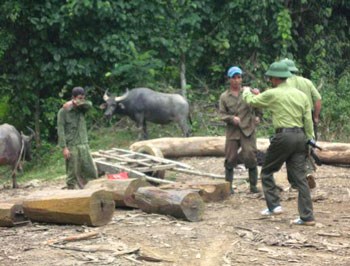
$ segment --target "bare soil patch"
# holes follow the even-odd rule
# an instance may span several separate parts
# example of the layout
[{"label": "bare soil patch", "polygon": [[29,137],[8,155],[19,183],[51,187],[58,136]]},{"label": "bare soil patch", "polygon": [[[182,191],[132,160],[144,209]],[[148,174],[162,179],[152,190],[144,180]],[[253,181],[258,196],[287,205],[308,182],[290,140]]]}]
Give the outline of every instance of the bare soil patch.
[{"label": "bare soil patch", "polygon": [[[278,216],[265,218],[260,216],[260,211],[266,207],[263,195],[249,194],[247,181],[240,180],[236,182],[236,194],[225,201],[207,204],[203,221],[192,223],[161,215],[144,213],[136,209],[116,209],[112,221],[106,226],[94,228],[82,226],[44,224],[35,223],[15,228],[0,228],[0,265],[158,265],[214,265],[350,265],[350,172],[348,168],[322,166],[317,169],[317,187],[312,191],[315,215],[317,222],[316,226],[310,227],[291,225],[290,221],[298,217],[297,204],[297,192],[287,190],[281,193],[282,203],[284,213]],[[64,186],[64,178],[51,182],[32,182],[16,190],[1,188],[0,200],[5,200],[22,195],[29,195],[32,191],[56,189]],[[192,165],[200,171],[223,174],[223,158],[194,157],[196,158],[183,158],[179,161]],[[166,178],[182,181],[189,180],[203,180],[203,177],[186,175],[167,171]],[[59,241],[64,237],[82,234],[89,232],[98,232],[93,238],[71,242]],[[288,188],[284,168],[276,176],[276,182],[283,188]],[[235,169],[235,177],[247,177],[247,171],[243,169]]]}]

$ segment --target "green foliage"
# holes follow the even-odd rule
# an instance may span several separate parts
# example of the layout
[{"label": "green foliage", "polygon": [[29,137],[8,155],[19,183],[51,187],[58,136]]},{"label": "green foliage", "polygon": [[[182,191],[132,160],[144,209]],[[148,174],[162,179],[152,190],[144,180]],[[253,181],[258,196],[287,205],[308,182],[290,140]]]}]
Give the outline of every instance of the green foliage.
[{"label": "green foliage", "polygon": [[[237,1],[181,0],[160,1],[152,0],[117,1],[73,0],[66,1],[52,0],[31,1],[5,0],[0,3],[0,91],[9,100],[5,107],[12,112],[4,112],[4,121],[14,121],[19,127],[39,125],[42,140],[55,141],[55,117],[60,106],[69,96],[73,86],[83,86],[89,89],[89,97],[96,106],[101,103],[104,90],[108,88],[117,93],[123,93],[126,87],[149,86],[159,90],[163,88],[180,88],[180,62],[185,63],[188,97],[192,103],[203,100],[211,104],[217,102],[219,94],[225,84],[225,72],[230,65],[240,65],[244,71],[244,84],[266,89],[267,83],[263,76],[269,65],[284,56],[295,59],[303,75],[311,79],[318,85],[323,80],[324,86],[321,92],[325,100],[323,116],[328,119],[321,131],[333,130],[331,123],[342,123],[346,117],[341,116],[339,109],[348,107],[345,102],[336,106],[329,100],[340,96],[336,88],[346,86],[337,82],[340,76],[342,80],[349,69],[350,46],[349,37],[349,1],[310,0],[294,1]],[[103,113],[95,109],[89,124],[96,125]],[[195,125],[196,132],[200,132],[205,125],[197,121]]]}]

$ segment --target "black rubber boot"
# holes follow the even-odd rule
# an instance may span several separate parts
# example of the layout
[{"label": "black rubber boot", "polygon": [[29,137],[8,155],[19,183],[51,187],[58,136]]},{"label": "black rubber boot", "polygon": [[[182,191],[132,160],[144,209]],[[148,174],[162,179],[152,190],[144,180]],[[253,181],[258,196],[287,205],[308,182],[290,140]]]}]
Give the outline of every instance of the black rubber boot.
[{"label": "black rubber boot", "polygon": [[257,187],[258,174],[257,167],[253,167],[255,168],[249,168],[249,175],[250,191],[252,193],[258,193],[260,192]]},{"label": "black rubber boot", "polygon": [[232,186],[233,180],[233,169],[225,168],[225,180],[230,183],[230,188],[231,194],[234,194],[234,191]]}]

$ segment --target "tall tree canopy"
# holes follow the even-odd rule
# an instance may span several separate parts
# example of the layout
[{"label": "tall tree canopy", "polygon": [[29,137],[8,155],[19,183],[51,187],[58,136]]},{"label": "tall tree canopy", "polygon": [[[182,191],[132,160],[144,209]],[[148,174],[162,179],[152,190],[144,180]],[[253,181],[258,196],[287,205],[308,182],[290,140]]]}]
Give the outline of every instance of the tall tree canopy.
[{"label": "tall tree canopy", "polygon": [[240,65],[246,73],[245,82],[262,87],[266,86],[263,75],[270,63],[284,57],[294,58],[304,75],[312,79],[317,85],[323,84],[321,91],[324,101],[323,126],[335,131],[344,129],[344,121],[350,117],[350,102],[349,29],[350,2],[345,0],[302,0],[296,1],[264,0],[256,1],[238,0],[234,1],[186,0],[136,0],[132,1],[76,0],[42,0],[38,1],[2,0],[0,6],[0,113],[1,122],[13,121],[17,127],[33,126],[42,138],[53,139],[55,135],[55,119],[57,111],[65,99],[69,98],[71,88],[78,85],[86,87],[90,98],[98,105],[105,89],[120,93],[135,86],[150,86],[157,90],[167,91],[170,87],[181,88],[184,94],[199,94],[205,89],[207,93],[217,95],[218,89],[223,86],[225,71],[231,64]]}]

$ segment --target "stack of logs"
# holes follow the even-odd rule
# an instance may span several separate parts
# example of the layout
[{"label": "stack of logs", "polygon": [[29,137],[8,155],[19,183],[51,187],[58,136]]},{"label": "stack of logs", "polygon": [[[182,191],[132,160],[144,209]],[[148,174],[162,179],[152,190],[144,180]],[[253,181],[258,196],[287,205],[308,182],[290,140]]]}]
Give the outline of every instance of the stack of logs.
[{"label": "stack of logs", "polygon": [[157,187],[153,186],[142,178],[116,179],[110,180],[106,176],[98,179],[90,181],[83,190],[73,190],[41,191],[30,195],[25,198],[11,201],[13,202],[0,203],[0,226],[13,226],[25,224],[30,221],[37,222],[64,224],[71,224],[93,226],[101,226],[110,222],[114,213],[115,207],[122,207],[139,208],[148,213],[155,213],[169,215],[178,218],[193,222],[202,220],[204,209],[204,202],[215,201],[219,201],[227,198],[230,194],[229,184],[224,181],[212,181],[196,183],[175,183]]}]

